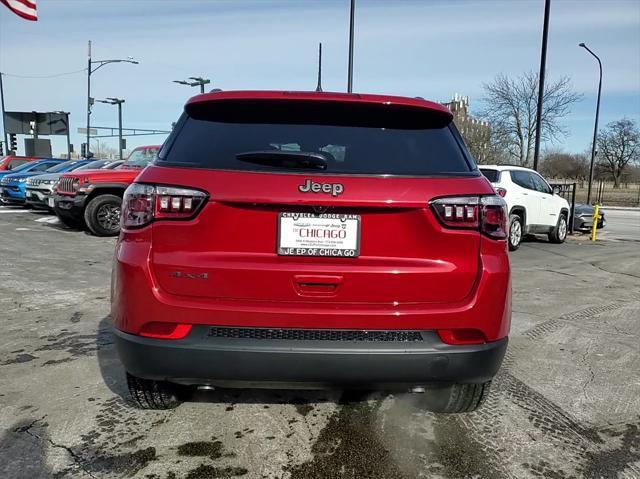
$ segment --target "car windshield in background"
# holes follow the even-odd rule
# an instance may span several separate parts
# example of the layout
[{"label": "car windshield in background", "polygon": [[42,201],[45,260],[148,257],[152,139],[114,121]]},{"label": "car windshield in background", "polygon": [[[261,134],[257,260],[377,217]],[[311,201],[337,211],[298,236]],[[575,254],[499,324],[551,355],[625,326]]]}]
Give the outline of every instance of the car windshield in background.
[{"label": "car windshield in background", "polygon": [[500,174],[501,173],[497,170],[491,169],[486,169],[480,168],[480,172],[492,183],[494,183],[499,182]]},{"label": "car windshield in background", "polygon": [[71,161],[63,162],[51,167],[46,170],[46,173],[56,173],[60,172],[71,171],[73,168],[74,170],[73,165],[76,164],[81,164],[83,163],[76,161],[78,160],[73,160]]},{"label": "car windshield in background", "polygon": [[133,151],[123,165],[129,167],[139,167],[141,168],[146,166],[152,161],[156,159],[158,152],[158,148],[141,148]]},{"label": "car windshield in background", "polygon": [[23,170],[25,170],[32,166],[32,162],[27,162],[15,167],[7,171],[9,172],[13,174],[13,173],[17,173]]},{"label": "car windshield in background", "polygon": [[113,169],[117,168],[123,164],[125,162],[121,160],[116,160],[118,161],[112,161],[107,163],[100,168],[103,169]]},{"label": "car windshield in background", "polygon": [[261,171],[298,171],[305,169],[341,174],[380,174],[417,176],[430,175],[463,175],[476,174],[472,161],[467,159],[448,116],[440,112],[419,108],[405,109],[365,105],[327,104],[301,105],[296,102],[290,104],[263,106],[238,105],[234,108],[213,106],[193,106],[181,119],[160,155],[158,164],[219,169]]},{"label": "car windshield in background", "polygon": [[78,170],[99,169],[104,167],[105,165],[109,164],[109,160],[97,160],[90,162],[83,165],[75,169]]}]

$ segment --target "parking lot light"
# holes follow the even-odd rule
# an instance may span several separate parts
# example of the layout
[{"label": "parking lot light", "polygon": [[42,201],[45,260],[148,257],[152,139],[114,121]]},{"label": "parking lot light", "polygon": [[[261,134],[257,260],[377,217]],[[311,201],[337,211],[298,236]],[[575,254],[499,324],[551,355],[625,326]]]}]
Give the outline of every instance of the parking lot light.
[{"label": "parking lot light", "polygon": [[590,165],[587,198],[587,204],[591,204],[591,197],[593,177],[594,165],[596,153],[597,134],[600,105],[602,81],[602,63],[599,57],[583,42],[578,45],[583,48],[593,56],[598,61],[599,69],[599,80],[597,100],[595,120]]},{"label": "parking lot light", "polygon": [[173,82],[179,84],[185,85],[193,87],[200,86],[200,91],[202,95],[204,92],[204,85],[211,83],[210,79],[199,77],[190,77],[188,79],[193,81],[178,80],[174,80]]}]

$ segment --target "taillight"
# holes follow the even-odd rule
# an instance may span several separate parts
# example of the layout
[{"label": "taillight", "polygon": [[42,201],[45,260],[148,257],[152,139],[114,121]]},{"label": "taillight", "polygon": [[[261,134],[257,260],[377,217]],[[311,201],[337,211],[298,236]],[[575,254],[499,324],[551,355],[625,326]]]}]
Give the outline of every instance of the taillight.
[{"label": "taillight", "polygon": [[476,229],[478,224],[479,198],[476,196],[474,197],[455,197],[443,198],[432,201],[431,205],[436,212],[441,222],[446,226],[453,228],[469,228]]},{"label": "taillight", "polygon": [[446,227],[461,229],[476,229],[488,236],[495,239],[506,239],[506,202],[496,195],[483,196],[446,197],[433,200],[430,204],[440,222]]},{"label": "taillight", "polygon": [[123,199],[121,218],[121,227],[126,228],[136,228],[144,226],[155,220],[169,219],[180,220],[187,220],[194,217],[206,200],[207,196],[203,191],[185,188],[134,183],[126,189]]},{"label": "taillight", "polygon": [[500,187],[496,187],[495,190],[498,195],[503,198],[506,196],[507,190],[504,188]]},{"label": "taillight", "polygon": [[486,235],[494,239],[505,239],[507,236],[507,207],[506,202],[501,198],[493,195],[480,197],[481,206],[480,231]]}]

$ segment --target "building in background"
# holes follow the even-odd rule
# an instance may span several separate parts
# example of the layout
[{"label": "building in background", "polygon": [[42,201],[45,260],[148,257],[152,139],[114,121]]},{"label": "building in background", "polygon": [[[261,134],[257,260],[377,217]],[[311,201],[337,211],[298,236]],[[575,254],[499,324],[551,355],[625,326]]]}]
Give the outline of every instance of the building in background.
[{"label": "building in background", "polygon": [[460,132],[476,160],[480,163],[485,163],[489,160],[491,128],[489,122],[474,118],[469,114],[469,97],[456,94],[455,93],[451,101],[442,104],[449,108],[453,114],[455,124]]}]

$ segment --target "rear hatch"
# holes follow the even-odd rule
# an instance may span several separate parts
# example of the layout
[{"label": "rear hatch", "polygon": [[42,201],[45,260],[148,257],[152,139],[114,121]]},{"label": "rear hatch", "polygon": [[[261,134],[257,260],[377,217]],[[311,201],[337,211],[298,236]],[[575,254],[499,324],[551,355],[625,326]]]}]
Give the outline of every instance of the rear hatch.
[{"label": "rear hatch", "polygon": [[430,199],[446,196],[493,193],[468,157],[446,110],[426,107],[362,102],[282,100],[213,101],[189,104],[154,166],[147,168],[137,182],[191,187],[208,193],[208,200],[195,219],[184,221],[156,221],[153,225],[152,268],[159,286],[168,293],[197,298],[268,301],[341,303],[449,303],[462,300],[471,291],[478,274],[480,233],[470,229],[444,229],[429,206]]}]

